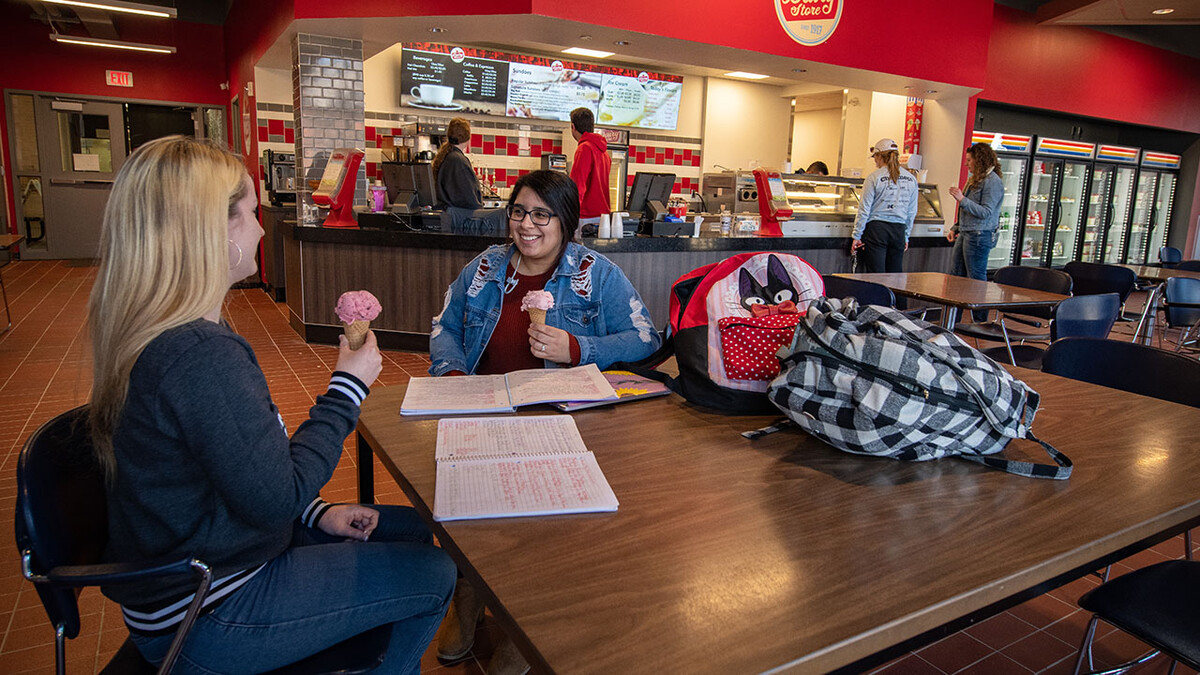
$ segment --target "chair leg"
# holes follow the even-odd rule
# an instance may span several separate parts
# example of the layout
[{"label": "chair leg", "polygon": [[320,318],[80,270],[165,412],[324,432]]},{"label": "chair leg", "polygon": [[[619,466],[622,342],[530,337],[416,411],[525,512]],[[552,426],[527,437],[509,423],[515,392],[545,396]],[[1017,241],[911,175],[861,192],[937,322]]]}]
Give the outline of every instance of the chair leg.
[{"label": "chair leg", "polygon": [[1193,560],[1193,550],[1192,531],[1189,530],[1184,532],[1185,552],[1185,559],[1189,560]]},{"label": "chair leg", "polygon": [[1093,667],[1092,652],[1092,643],[1099,619],[1098,615],[1093,614],[1090,620],[1078,654],[1074,670],[1074,675],[1080,675],[1085,656],[1087,660],[1088,671],[1091,671]]},{"label": "chair leg", "polygon": [[66,640],[64,627],[61,624],[56,626],[55,635],[56,665],[56,671],[57,675],[65,675],[65,666],[66,662],[65,651],[65,644]]},{"label": "chair leg", "polygon": [[1003,317],[1000,317],[999,324],[1004,338],[1006,349],[1010,359],[1010,363],[1016,367],[1015,357],[1012,348],[1010,340]]}]

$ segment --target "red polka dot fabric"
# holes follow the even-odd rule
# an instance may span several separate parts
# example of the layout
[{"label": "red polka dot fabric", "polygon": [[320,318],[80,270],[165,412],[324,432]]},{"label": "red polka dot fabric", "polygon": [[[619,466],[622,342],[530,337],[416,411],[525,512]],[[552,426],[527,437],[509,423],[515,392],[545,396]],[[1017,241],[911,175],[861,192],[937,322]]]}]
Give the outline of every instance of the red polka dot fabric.
[{"label": "red polka dot fabric", "polygon": [[802,318],[802,314],[795,313],[753,317],[725,317],[718,320],[724,369],[727,377],[735,380],[769,381],[780,373],[780,364],[776,355],[779,349],[791,343],[796,326]]}]

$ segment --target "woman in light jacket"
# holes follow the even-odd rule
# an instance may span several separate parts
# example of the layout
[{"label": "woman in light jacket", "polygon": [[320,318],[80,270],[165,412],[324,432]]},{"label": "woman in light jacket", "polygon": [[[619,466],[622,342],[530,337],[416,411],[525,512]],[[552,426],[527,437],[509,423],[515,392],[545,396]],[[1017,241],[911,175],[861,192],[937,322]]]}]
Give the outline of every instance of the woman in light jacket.
[{"label": "woman in light jacket", "polygon": [[[998,239],[1000,208],[1005,192],[999,161],[993,149],[985,143],[975,143],[966,150],[966,160],[969,176],[964,188],[951,187],[949,191],[952,197],[959,202],[958,220],[945,237],[954,244],[952,254],[952,274],[979,280],[986,280],[988,258]],[[983,321],[986,317],[986,312],[975,313],[976,321]]]},{"label": "woman in light jacket", "polygon": [[855,223],[851,252],[862,249],[862,272],[903,272],[903,256],[907,248],[917,210],[918,186],[915,176],[899,166],[898,147],[894,140],[884,138],[871,149],[876,168],[864,181],[861,200]]}]

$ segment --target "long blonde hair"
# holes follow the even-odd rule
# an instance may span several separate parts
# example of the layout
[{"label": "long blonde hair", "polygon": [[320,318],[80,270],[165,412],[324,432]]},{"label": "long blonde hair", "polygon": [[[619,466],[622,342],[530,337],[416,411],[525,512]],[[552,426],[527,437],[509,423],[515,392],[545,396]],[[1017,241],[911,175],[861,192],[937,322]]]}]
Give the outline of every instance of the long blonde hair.
[{"label": "long blonde hair", "polygon": [[93,351],[93,378],[90,425],[97,457],[111,480],[116,473],[113,436],[126,401],[132,368],[145,347],[162,332],[200,318],[220,305],[229,287],[228,222],[235,204],[246,194],[245,169],[235,156],[213,143],[172,135],[143,145],[128,158],[116,178],[104,212],[100,251],[101,265],[89,299],[88,319]]},{"label": "long blonde hair", "polygon": [[879,157],[888,170],[889,175],[892,182],[896,183],[900,175],[900,167],[898,157],[899,153],[895,150],[888,150],[886,151],[876,152],[875,155]]}]

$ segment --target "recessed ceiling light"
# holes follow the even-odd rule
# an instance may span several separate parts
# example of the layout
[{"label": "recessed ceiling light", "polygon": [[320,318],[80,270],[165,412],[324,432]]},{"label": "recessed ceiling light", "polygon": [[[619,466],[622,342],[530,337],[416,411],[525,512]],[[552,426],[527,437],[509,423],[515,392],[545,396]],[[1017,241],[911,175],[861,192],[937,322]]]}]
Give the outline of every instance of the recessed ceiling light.
[{"label": "recessed ceiling light", "polygon": [[1159,15],[1164,15],[1172,13],[1175,11],[1173,8],[1162,8],[1158,9],[1152,10],[1152,14]]},{"label": "recessed ceiling light", "polygon": [[593,39],[592,35],[585,34],[584,35],[580,35],[578,39],[585,41],[587,41]]},{"label": "recessed ceiling light", "polygon": [[630,42],[625,40],[617,40],[612,43],[617,46],[626,46],[630,44]]},{"label": "recessed ceiling light", "polygon": [[176,53],[176,47],[172,46],[129,42],[86,37],[76,37],[58,34],[52,34],[48,37],[53,41],[61,43],[110,48],[145,52],[171,54]]},{"label": "recessed ceiling light", "polygon": [[744,79],[756,80],[765,79],[769,77],[768,75],[759,74],[740,71],[735,71],[731,72],[724,73],[724,77],[730,77]]},{"label": "recessed ceiling light", "polygon": [[429,27],[429,32],[437,34],[446,32],[446,29],[441,27],[431,27],[430,29]]},{"label": "recessed ceiling light", "polygon": [[931,89],[929,89],[924,92],[927,94],[933,94],[937,93],[937,90]]},{"label": "recessed ceiling light", "polygon": [[792,72],[797,73],[803,73],[807,72],[807,69],[803,68],[794,68],[793,67]]},{"label": "recessed ceiling light", "polygon": [[177,18],[177,12],[176,8],[116,0],[109,0],[90,2],[79,0],[42,0],[48,3],[82,7],[163,18]]},{"label": "recessed ceiling light", "polygon": [[595,58],[606,58],[615,54],[612,52],[576,47],[565,49],[561,51],[564,53]]}]

